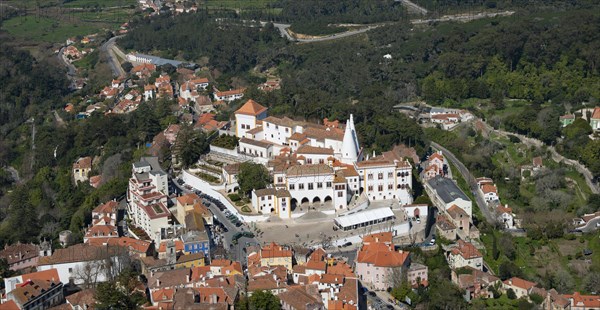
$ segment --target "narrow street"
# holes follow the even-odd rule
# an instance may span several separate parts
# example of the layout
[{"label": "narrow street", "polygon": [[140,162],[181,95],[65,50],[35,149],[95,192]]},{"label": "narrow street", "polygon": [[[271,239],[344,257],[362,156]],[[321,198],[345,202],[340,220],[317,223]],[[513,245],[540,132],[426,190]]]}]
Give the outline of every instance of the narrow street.
[{"label": "narrow street", "polygon": [[480,193],[477,189],[476,181],[474,177],[462,162],[460,162],[456,156],[448,150],[440,145],[432,141],[431,144],[432,148],[442,151],[444,156],[454,165],[470,187],[472,194],[475,196],[477,205],[485,217],[487,222],[493,224],[495,220],[489,209],[486,204],[484,199]]}]

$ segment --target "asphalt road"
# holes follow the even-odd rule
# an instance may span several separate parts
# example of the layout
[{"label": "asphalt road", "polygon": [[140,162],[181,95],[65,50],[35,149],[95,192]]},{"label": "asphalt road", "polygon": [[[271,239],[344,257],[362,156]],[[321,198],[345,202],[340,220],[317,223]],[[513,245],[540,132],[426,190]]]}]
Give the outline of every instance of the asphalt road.
[{"label": "asphalt road", "polygon": [[587,223],[586,222],[586,226],[581,227],[583,228],[577,228],[584,232],[586,233],[598,230],[598,226],[596,225],[600,224],[600,217],[598,217],[591,220]]},{"label": "asphalt road", "polygon": [[[236,244],[233,244],[233,238],[235,234],[251,230],[244,222],[241,227],[236,227],[214,203],[207,203],[206,205],[213,214],[215,219],[226,227],[228,231],[223,234],[224,240],[224,247],[230,255],[230,259],[240,261],[245,267],[247,264],[247,258],[245,250],[247,244],[261,244],[256,238],[241,237]],[[175,182],[170,182],[176,189],[178,193],[184,194],[193,193],[193,190],[189,190]]]},{"label": "asphalt road", "polygon": [[65,52],[66,47],[61,47],[57,56],[61,62],[65,65],[68,71],[67,72],[67,76],[68,78],[71,82],[70,88],[75,89],[76,87],[76,81],[75,83],[76,75],[77,71],[74,65],[68,61],[64,55],[64,50]]},{"label": "asphalt road", "polygon": [[105,43],[100,46],[100,51],[107,55],[109,65],[114,76],[116,77],[120,76],[125,75],[125,73],[112,49],[116,40],[121,36],[115,36],[106,41]]},{"label": "asphalt road", "polygon": [[484,199],[480,193],[477,189],[477,187],[474,176],[470,172],[464,165],[462,162],[460,162],[456,156],[445,148],[435,142],[431,142],[431,145],[434,149],[442,151],[444,156],[457,168],[459,172],[469,185],[472,193],[475,196],[477,205],[482,212],[485,217],[487,222],[491,224],[495,222],[494,218],[489,209]]}]

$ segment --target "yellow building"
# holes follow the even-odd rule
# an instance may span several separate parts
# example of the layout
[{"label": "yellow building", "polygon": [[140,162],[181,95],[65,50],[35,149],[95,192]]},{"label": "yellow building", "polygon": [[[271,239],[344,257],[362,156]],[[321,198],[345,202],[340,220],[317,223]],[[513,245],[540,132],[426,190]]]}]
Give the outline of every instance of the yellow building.
[{"label": "yellow building", "polygon": [[205,223],[208,225],[212,225],[213,221],[212,220],[213,218],[211,213],[206,206],[204,206],[201,200],[195,193],[190,193],[176,198],[177,202],[176,205],[177,209],[177,213],[176,218],[180,224],[185,225],[185,218],[188,213],[193,212],[200,214],[204,219]]},{"label": "yellow building", "polygon": [[277,244],[273,242],[261,248],[260,253],[260,262],[261,266],[282,266],[292,272],[292,258],[293,256],[292,251]]},{"label": "yellow building", "polygon": [[176,269],[183,268],[190,268],[202,266],[205,266],[206,263],[204,253],[200,252],[198,253],[184,255],[180,255],[177,259],[177,261],[175,267]]}]

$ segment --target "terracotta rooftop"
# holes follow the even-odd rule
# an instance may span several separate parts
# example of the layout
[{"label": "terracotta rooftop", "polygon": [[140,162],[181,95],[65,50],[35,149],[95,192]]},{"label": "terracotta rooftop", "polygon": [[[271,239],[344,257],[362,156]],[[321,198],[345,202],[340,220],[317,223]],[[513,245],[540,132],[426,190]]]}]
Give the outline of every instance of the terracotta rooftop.
[{"label": "terracotta rooftop", "polygon": [[177,202],[181,204],[182,205],[192,205],[196,203],[201,201],[200,197],[194,193],[189,193],[187,194],[186,194],[176,198]]},{"label": "terracotta rooftop", "polygon": [[482,255],[478,249],[471,243],[462,240],[458,240],[457,244],[451,251],[453,255],[460,255],[465,259],[472,259],[482,257]]},{"label": "terracotta rooftop", "polygon": [[288,117],[278,118],[280,117],[271,116],[269,116],[264,119],[263,120],[263,124],[265,123],[269,123],[284,127],[293,127],[297,125],[301,125],[302,123],[303,122],[298,122]]},{"label": "terracotta rooftop", "polygon": [[215,120],[214,119],[216,115],[212,113],[204,113],[197,119],[197,123],[203,125],[207,123],[211,120]]},{"label": "terracotta rooftop", "polygon": [[9,246],[7,245],[4,249],[0,251],[0,258],[6,259],[9,265],[10,265],[23,260],[27,260],[39,256],[39,246],[32,244],[27,244],[17,243]]},{"label": "terracotta rooftop", "polygon": [[249,99],[241,108],[236,111],[235,110],[235,114],[242,114],[254,116],[257,116],[261,114],[266,111],[267,111],[267,108],[263,106],[251,99]]},{"label": "terracotta rooftop", "polygon": [[362,240],[363,244],[367,244],[379,242],[382,243],[391,244],[392,242],[393,237],[392,232],[379,232],[381,233],[376,233],[364,236],[363,236]]},{"label": "terracotta rooftop", "polygon": [[313,147],[314,146],[304,145],[298,148],[297,151],[298,154],[314,154],[329,155],[333,155],[334,153],[333,149],[329,148]]},{"label": "terracotta rooftop", "polygon": [[147,241],[140,240],[129,237],[119,237],[115,238],[94,238],[89,241],[89,244],[93,246],[103,246],[107,245],[112,246],[118,246],[125,247],[131,250],[142,253],[147,253],[151,245],[151,243]]},{"label": "terracotta rooftop", "polygon": [[290,307],[290,309],[323,309],[324,307],[317,289],[305,286],[293,286],[295,287],[290,287],[287,291],[282,293],[278,296],[282,302]]},{"label": "terracotta rooftop", "polygon": [[456,219],[462,217],[469,218],[469,215],[461,208],[456,205],[452,205],[451,207],[447,209],[447,212],[451,218]]},{"label": "terracotta rooftop", "polygon": [[[572,305],[572,306],[576,307],[592,309],[593,308],[600,308],[600,296],[596,295],[582,295],[578,292],[573,293],[575,294],[570,295],[566,294],[561,296],[570,300]],[[596,108],[598,111],[600,108]]]},{"label": "terracotta rooftop", "polygon": [[383,243],[371,243],[362,246],[357,255],[356,263],[365,263],[372,264],[377,267],[399,267],[404,265],[410,254],[409,252],[401,251],[395,251],[392,245],[387,245]]},{"label": "terracotta rooftop", "polygon": [[[183,241],[179,240],[174,240],[175,246],[175,251],[177,252],[184,251],[184,245]],[[165,240],[163,241],[161,241],[158,251],[160,253],[165,253],[166,251],[166,247],[167,241]]]},{"label": "terracotta rooftop", "polygon": [[39,296],[54,287],[60,283],[57,279],[55,282],[53,281],[37,280],[30,280],[22,284],[14,289],[11,293],[17,301],[17,303],[22,305]]},{"label": "terracotta rooftop", "polygon": [[261,258],[265,258],[286,257],[292,257],[292,251],[281,246],[274,242],[273,242],[262,247],[260,254]]},{"label": "terracotta rooftop", "polygon": [[485,184],[482,186],[482,190],[484,194],[491,193],[497,193],[497,189],[495,185],[489,184]]},{"label": "terracotta rooftop", "polygon": [[99,247],[86,244],[78,244],[62,249],[56,249],[52,256],[40,257],[38,261],[38,266],[47,265],[51,265],[74,262],[82,262],[103,259],[118,255],[122,252],[120,248],[111,246]]},{"label": "terracotta rooftop", "polygon": [[24,282],[31,280],[44,281],[59,282],[60,279],[59,276],[57,269],[54,268],[46,270],[32,273],[24,274],[20,276]]},{"label": "terracotta rooftop", "polygon": [[443,231],[447,231],[451,230],[456,229],[456,226],[444,215],[438,215],[436,219],[436,226]]},{"label": "terracotta rooftop", "polygon": [[316,164],[312,165],[303,165],[293,166],[287,169],[287,177],[293,177],[321,175],[326,175],[333,174],[333,169],[327,165],[323,164]]},{"label": "terracotta rooftop", "polygon": [[95,295],[95,289],[85,289],[73,294],[66,297],[67,303],[73,306],[78,306],[82,309],[94,310],[96,302]]},{"label": "terracotta rooftop", "polygon": [[92,158],[88,156],[89,157],[80,157],[73,165],[73,169],[91,169],[92,167]]},{"label": "terracotta rooftop", "polygon": [[240,89],[236,89],[225,91],[220,91],[216,92],[216,96],[220,97],[225,96],[236,95],[243,94],[245,90],[244,88]]},{"label": "terracotta rooftop", "polygon": [[502,282],[505,284],[510,286],[514,286],[525,290],[528,290],[536,285],[536,283],[535,282],[531,282],[517,277],[513,277]]},{"label": "terracotta rooftop", "polygon": [[592,117],[591,115],[591,119],[600,119],[600,107],[596,107],[593,112]]}]

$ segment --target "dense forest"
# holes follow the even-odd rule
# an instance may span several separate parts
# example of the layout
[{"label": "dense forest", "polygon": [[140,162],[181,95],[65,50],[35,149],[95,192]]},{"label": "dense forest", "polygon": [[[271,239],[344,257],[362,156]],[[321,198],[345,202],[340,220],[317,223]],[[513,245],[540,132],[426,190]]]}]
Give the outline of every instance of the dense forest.
[{"label": "dense forest", "polygon": [[43,113],[62,105],[60,98],[67,93],[69,84],[65,76],[65,71],[60,69],[48,70],[49,64],[44,61],[39,62],[27,52],[9,45],[6,40],[0,38],[0,86],[0,128],[1,136],[5,135],[7,130],[19,123],[39,113]]},{"label": "dense forest", "polygon": [[[285,46],[286,42],[272,25],[265,27],[253,27],[243,26],[224,18],[221,22],[215,21],[215,17],[203,12],[193,14],[185,14],[175,18],[168,14],[163,14],[157,17],[140,19],[132,23],[134,29],[126,36],[119,40],[119,45],[128,50],[135,50],[139,52],[157,52],[165,58],[175,58],[198,63],[208,63],[211,67],[231,74],[244,72],[256,65],[258,59],[263,59],[279,47]],[[203,57],[207,59],[203,61]]]}]

